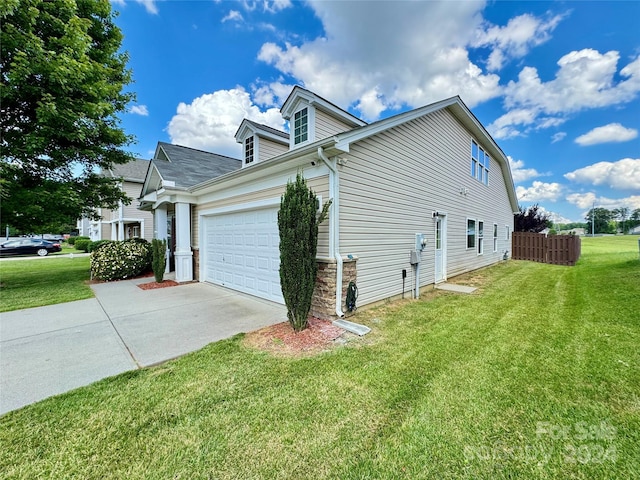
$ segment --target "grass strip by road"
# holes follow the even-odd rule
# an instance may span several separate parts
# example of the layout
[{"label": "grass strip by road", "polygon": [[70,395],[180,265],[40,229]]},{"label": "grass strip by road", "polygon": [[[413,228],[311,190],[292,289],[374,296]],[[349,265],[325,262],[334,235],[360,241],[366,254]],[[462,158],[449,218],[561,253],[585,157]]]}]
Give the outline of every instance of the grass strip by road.
[{"label": "grass strip by road", "polygon": [[94,296],[90,287],[86,282],[90,279],[89,257],[73,257],[47,258],[28,260],[3,260],[0,264],[0,312],[49,305],[90,298]]},{"label": "grass strip by road", "polygon": [[640,265],[635,237],[584,238],[582,259],[573,268],[513,260],[457,278],[456,282],[480,286],[478,293],[466,296],[434,290],[419,301],[404,301],[359,313],[354,320],[372,326],[372,334],[320,355],[303,359],[279,358],[246,347],[241,336],[212,344],[202,350],[166,364],[117,376],[0,417],[0,470],[5,478],[219,478],[329,479],[401,478],[582,479],[635,478],[640,470],[640,323],[637,300],[640,296]]}]

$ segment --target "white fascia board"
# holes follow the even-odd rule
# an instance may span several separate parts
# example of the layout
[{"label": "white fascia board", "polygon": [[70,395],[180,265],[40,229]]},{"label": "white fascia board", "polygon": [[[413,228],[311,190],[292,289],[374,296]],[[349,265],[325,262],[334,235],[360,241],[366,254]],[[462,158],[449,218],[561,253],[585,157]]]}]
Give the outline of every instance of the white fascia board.
[{"label": "white fascia board", "polygon": [[[284,186],[289,181],[294,180],[300,166],[292,163],[287,165],[285,170],[278,168],[271,171],[263,172],[259,177],[245,178],[243,183],[236,183],[227,185],[222,189],[217,189],[214,191],[205,191],[197,197],[197,204],[205,204],[222,200],[233,197],[238,197],[260,191]],[[317,162],[315,166],[309,165],[303,169],[304,177],[308,180],[329,175],[329,168],[322,162]]]},{"label": "white fascia board", "polygon": [[[149,188],[149,183],[153,175],[153,171],[157,173],[162,183],[164,180],[160,172],[153,163],[153,159],[151,162],[142,186],[141,193],[141,197],[144,197]],[[156,154],[157,152],[159,150],[156,150]],[[159,148],[161,147],[156,147]]]},{"label": "white fascia board", "polygon": [[158,191],[154,191],[142,196],[141,197],[137,199],[141,202],[153,202],[157,201],[158,195]]},{"label": "white fascia board", "polygon": [[315,94],[296,85],[283,105],[281,109],[281,114],[285,120],[289,120],[296,111],[299,110],[299,103],[303,101],[313,107],[318,108],[343,121],[356,127],[368,125],[367,123],[345,110],[340,108]]},{"label": "white fascia board", "polygon": [[320,98],[315,97],[309,104],[313,106],[330,114],[331,116],[336,117],[350,124],[354,125],[354,127],[359,127],[366,126],[368,123],[358,118],[346,111]]},{"label": "white fascia board", "polygon": [[169,197],[170,203],[196,203],[196,197],[191,194],[187,192],[173,192]]},{"label": "white fascia board", "polygon": [[301,101],[304,101],[308,104],[312,102],[314,98],[314,95],[298,86],[295,86],[287,99],[281,108],[281,113],[282,117],[286,120],[290,120],[291,116],[298,110],[298,106]]},{"label": "white fascia board", "polygon": [[241,144],[251,135],[255,135],[264,138],[269,139],[284,145],[288,145],[289,141],[288,139],[261,128],[255,126],[250,123],[245,119],[244,119],[237,132],[235,136],[236,142]]}]

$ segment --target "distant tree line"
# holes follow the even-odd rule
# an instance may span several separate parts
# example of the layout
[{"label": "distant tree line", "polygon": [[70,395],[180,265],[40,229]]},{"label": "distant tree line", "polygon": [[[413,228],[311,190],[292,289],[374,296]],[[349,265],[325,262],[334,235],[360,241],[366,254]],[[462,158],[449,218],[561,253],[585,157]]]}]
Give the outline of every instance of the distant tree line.
[{"label": "distant tree line", "polygon": [[538,204],[525,208],[519,205],[519,212],[514,215],[514,230],[525,232],[541,232],[546,229],[552,229],[557,232],[565,230],[571,230],[582,227],[588,233],[603,234],[627,233],[633,228],[640,225],[640,208],[632,210],[626,206],[610,210],[600,207],[590,209],[585,217],[585,222],[559,223],[552,222],[549,214],[541,210]]},{"label": "distant tree line", "polygon": [[640,225],[640,208],[632,210],[627,207],[616,208],[611,210],[600,207],[589,209],[585,217],[585,223],[578,227],[570,227],[571,223],[566,225],[566,229],[575,228],[584,228],[589,233],[602,234],[627,233],[633,228]]}]

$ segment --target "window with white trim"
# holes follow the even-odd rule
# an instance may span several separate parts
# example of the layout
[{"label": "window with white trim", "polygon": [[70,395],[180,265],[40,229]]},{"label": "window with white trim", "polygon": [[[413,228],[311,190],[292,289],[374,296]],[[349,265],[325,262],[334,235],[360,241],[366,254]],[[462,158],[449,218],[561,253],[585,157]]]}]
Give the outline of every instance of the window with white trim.
[{"label": "window with white trim", "polygon": [[488,184],[489,174],[490,158],[483,148],[479,146],[476,141],[472,140],[471,151],[471,176],[487,186]]},{"label": "window with white trim", "polygon": [[484,222],[480,221],[478,221],[477,240],[478,249],[477,250],[478,255],[482,255],[483,253],[483,228]]},{"label": "window with white trim", "polygon": [[467,219],[467,250],[475,247],[476,230],[475,232],[476,223],[475,220],[471,219]]},{"label": "window with white trim", "polygon": [[245,139],[245,164],[249,164],[253,162],[254,160],[254,138],[255,137],[251,136]]},{"label": "window with white trim", "polygon": [[308,123],[309,119],[308,112],[308,108],[306,107],[299,111],[294,114],[294,146],[304,142],[308,140],[308,133],[309,127]]},{"label": "window with white trim", "polygon": [[493,224],[493,252],[497,252],[498,248],[498,226],[497,224]]}]

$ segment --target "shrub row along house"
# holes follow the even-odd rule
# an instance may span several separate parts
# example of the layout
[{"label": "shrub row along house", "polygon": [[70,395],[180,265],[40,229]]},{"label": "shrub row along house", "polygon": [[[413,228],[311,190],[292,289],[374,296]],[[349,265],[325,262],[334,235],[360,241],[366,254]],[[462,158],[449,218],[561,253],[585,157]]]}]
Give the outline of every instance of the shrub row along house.
[{"label": "shrub row along house", "polygon": [[369,124],[306,89],[295,86],[280,111],[289,124],[289,134],[245,119],[234,137],[244,148],[244,158],[240,160],[160,142],[143,184],[139,208],[154,212],[156,237],[169,238],[177,282],[206,281],[283,304],[279,280],[279,238],[276,215],[286,185],[300,170],[318,196],[319,206],[332,199],[328,219],[320,227],[318,250],[319,275],[311,313],[322,318],[335,318],[345,314],[345,287],[354,280],[359,290],[358,305],[364,305],[415,291],[459,274],[495,263],[509,255],[513,213],[519,210],[507,157],[458,96]]}]

